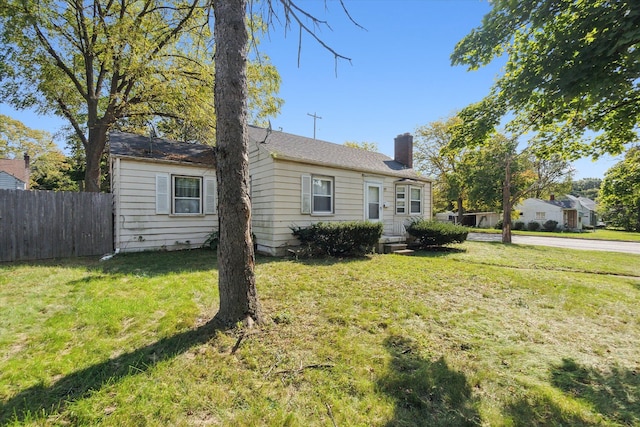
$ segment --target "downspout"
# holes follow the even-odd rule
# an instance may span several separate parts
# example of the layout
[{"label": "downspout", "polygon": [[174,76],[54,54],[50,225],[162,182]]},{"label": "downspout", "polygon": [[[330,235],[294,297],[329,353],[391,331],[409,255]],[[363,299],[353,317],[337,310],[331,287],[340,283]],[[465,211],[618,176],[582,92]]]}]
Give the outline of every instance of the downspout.
[{"label": "downspout", "polygon": [[120,209],[121,211],[120,195],[121,191],[120,190],[121,181],[120,172],[120,158],[116,156],[115,161],[115,165],[112,165],[112,187],[111,187],[114,194],[115,211],[114,222],[114,243],[115,253],[120,253],[120,237],[121,233],[120,226]]}]

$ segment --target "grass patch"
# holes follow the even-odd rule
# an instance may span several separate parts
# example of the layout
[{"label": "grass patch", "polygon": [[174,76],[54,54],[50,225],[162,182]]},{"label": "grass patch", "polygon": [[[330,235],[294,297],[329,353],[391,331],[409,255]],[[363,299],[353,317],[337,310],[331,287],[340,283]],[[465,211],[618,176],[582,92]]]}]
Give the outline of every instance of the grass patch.
[{"label": "grass patch", "polygon": [[[524,235],[548,237],[559,237],[577,239],[608,240],[617,241],[640,242],[640,233],[636,232],[629,232],[620,230],[608,229],[597,229],[583,232],[568,232],[564,231],[560,232],[535,231],[517,230],[512,230],[512,234],[517,235]],[[491,234],[501,234],[502,230],[490,229],[471,228],[469,232]]]},{"label": "grass patch", "polygon": [[636,425],[640,423],[640,367],[637,356],[640,340],[638,309],[640,301],[640,256],[468,242],[459,251],[424,253],[411,257],[376,255],[361,259],[296,261],[259,258],[256,271],[261,301],[274,321],[258,330],[248,331],[236,353],[231,352],[242,331],[219,332],[207,323],[217,309],[217,275],[215,256],[209,251],[120,255],[103,264],[91,259],[0,265],[0,353],[0,425],[192,425],[271,426],[512,425]]}]

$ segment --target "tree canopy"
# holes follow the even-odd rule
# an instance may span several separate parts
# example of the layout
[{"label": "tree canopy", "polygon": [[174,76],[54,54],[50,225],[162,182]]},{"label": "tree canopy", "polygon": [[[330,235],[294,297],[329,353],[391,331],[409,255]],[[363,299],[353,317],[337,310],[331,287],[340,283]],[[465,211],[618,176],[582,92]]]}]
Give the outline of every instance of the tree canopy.
[{"label": "tree canopy", "polygon": [[626,153],[625,158],[607,171],[601,185],[599,202],[602,216],[611,225],[623,228],[628,231],[640,231],[640,145],[632,148]]},{"label": "tree canopy", "polygon": [[[142,2],[131,0],[99,2],[89,1],[61,2],[57,0],[28,1],[3,0],[0,10],[0,43],[7,49],[0,59],[0,97],[18,108],[36,107],[40,113],[52,113],[67,119],[86,153],[86,190],[99,191],[100,158],[104,150],[108,131],[117,125],[125,129],[138,131],[152,121],[160,121],[164,132],[169,136],[212,141],[215,124],[213,102],[213,47],[209,25],[208,2],[201,0],[149,0]],[[255,108],[257,118],[276,114],[282,102],[275,96],[280,82],[278,74],[265,57],[251,67],[252,86],[248,103]]]},{"label": "tree canopy", "polygon": [[623,151],[626,144],[638,140],[637,127],[640,120],[640,2],[599,0],[554,0],[526,1],[498,0],[492,2],[493,10],[483,18],[482,24],[458,43],[452,55],[453,65],[466,65],[472,70],[487,64],[499,57],[506,56],[507,62],[503,72],[485,99],[462,110],[461,115],[470,126],[460,130],[456,138],[462,144],[483,141],[508,112],[514,115],[508,126],[510,131],[518,135],[529,130],[537,131],[539,137],[530,145],[543,155],[562,153],[565,157],[576,158],[588,155],[596,157],[606,153],[617,154]]}]

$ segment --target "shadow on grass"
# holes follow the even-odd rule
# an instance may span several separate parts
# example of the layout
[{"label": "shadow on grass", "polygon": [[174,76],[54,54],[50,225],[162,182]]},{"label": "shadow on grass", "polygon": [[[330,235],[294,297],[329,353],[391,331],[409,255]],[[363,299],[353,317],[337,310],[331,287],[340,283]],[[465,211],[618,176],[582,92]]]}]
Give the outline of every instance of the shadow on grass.
[{"label": "shadow on grass", "polygon": [[378,388],[396,401],[394,416],[386,425],[390,427],[402,425],[421,426],[475,426],[481,424],[481,419],[475,408],[470,386],[464,375],[449,368],[444,358],[433,361],[421,358],[415,345],[411,340],[401,336],[391,336],[385,340],[385,346],[393,357],[389,371],[378,379]]},{"label": "shadow on grass", "polygon": [[572,399],[578,399],[586,402],[598,413],[589,420],[574,412],[568,412],[546,395],[531,395],[520,399],[506,407],[506,412],[512,419],[515,426],[545,426],[549,425],[590,426],[607,424],[622,425],[640,425],[640,372],[615,367],[605,374],[598,370],[581,366],[572,359],[564,359],[560,365],[552,367],[551,374],[551,384],[559,389]]},{"label": "shadow on grass", "polygon": [[640,372],[614,366],[605,373],[595,369],[581,366],[572,359],[563,359],[562,364],[553,368],[551,375],[552,384],[575,398],[587,401],[604,417],[608,420],[626,425],[640,425]]},{"label": "shadow on grass", "polygon": [[220,328],[213,320],[201,326],[160,340],[147,346],[70,374],[58,380],[50,386],[36,385],[22,391],[15,396],[5,401],[0,404],[0,425],[11,422],[21,422],[34,417],[47,417],[52,414],[62,412],[67,404],[83,398],[98,390],[105,385],[114,383],[128,376],[133,376],[148,370],[158,363],[175,357],[195,346],[209,341]]}]

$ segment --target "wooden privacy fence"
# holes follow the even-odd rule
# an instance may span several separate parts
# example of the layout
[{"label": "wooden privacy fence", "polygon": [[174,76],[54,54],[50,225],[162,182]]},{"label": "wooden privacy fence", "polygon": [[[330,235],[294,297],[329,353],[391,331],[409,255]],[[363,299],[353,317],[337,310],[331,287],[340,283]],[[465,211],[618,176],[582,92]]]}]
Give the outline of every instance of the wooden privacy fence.
[{"label": "wooden privacy fence", "polygon": [[100,255],[113,251],[113,228],[112,205],[112,194],[65,192],[6,190],[0,190],[0,261],[34,260],[51,258]]}]

